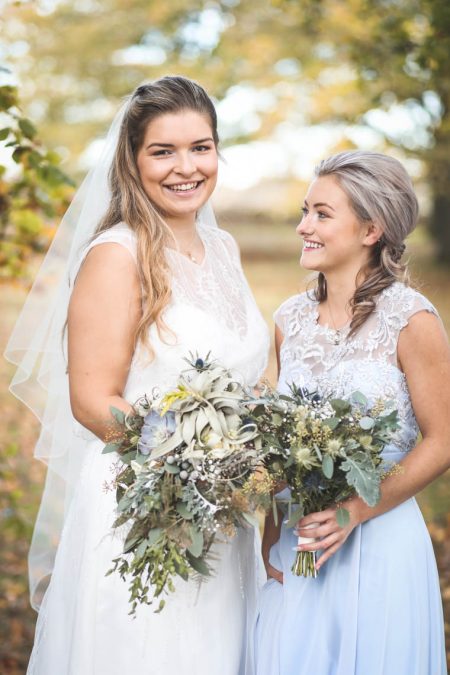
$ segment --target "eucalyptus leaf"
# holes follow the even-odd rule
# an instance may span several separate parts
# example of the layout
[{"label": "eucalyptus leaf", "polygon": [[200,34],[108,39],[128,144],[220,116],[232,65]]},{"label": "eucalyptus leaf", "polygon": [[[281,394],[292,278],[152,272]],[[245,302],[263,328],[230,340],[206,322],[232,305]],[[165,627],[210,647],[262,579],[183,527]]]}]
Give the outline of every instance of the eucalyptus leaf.
[{"label": "eucalyptus leaf", "polygon": [[293,511],[289,519],[285,522],[285,526],[289,528],[291,528],[295,526],[299,520],[303,517],[304,513],[303,511],[303,507],[300,506]]},{"label": "eucalyptus leaf", "polygon": [[123,411],[113,406],[110,406],[110,411],[115,420],[121,425],[123,425],[124,424],[126,415]]},{"label": "eucalyptus leaf", "polygon": [[366,396],[361,392],[360,391],[356,391],[352,393],[351,399],[352,401],[363,406],[367,406],[368,404],[368,400]]},{"label": "eucalyptus leaf", "polygon": [[336,511],[336,519],[339,526],[339,527],[343,528],[347,526],[349,524],[350,520],[350,516],[349,512],[345,508],[339,507]]},{"label": "eucalyptus leaf", "polygon": [[150,531],[146,540],[149,547],[154,546],[159,540],[161,538],[162,530],[161,528],[155,528],[151,530]]},{"label": "eucalyptus leaf", "polygon": [[258,529],[259,525],[257,518],[252,514],[247,512],[243,512],[242,514],[243,518],[253,527]]},{"label": "eucalyptus leaf", "polygon": [[183,502],[181,501],[177,503],[176,508],[178,514],[182,516],[185,520],[190,520],[194,517],[192,512],[188,510],[187,505]]},{"label": "eucalyptus leaf", "polygon": [[191,545],[188,547],[188,551],[197,559],[202,553],[204,540],[203,533],[195,527],[191,525],[189,532],[191,540]]},{"label": "eucalyptus leaf", "polygon": [[331,479],[333,477],[334,469],[334,462],[333,458],[329,455],[324,455],[322,461],[322,470],[324,475],[327,479]]},{"label": "eucalyptus leaf", "polygon": [[374,419],[368,416],[365,416],[361,418],[359,422],[359,426],[364,430],[368,430],[372,429],[375,423]]},{"label": "eucalyptus leaf", "polygon": [[174,474],[175,475],[180,473],[180,469],[177,465],[173,464],[168,464],[170,463],[165,462],[164,467],[164,471],[165,469],[166,473]]},{"label": "eucalyptus leaf", "polygon": [[190,566],[198,573],[204,576],[210,576],[210,569],[209,567],[202,557],[196,557],[191,554],[188,549],[186,552],[186,557]]},{"label": "eucalyptus leaf", "polygon": [[105,446],[102,451],[102,454],[107,454],[115,452],[117,452],[120,448],[122,444],[120,443],[111,442],[106,445]]},{"label": "eucalyptus leaf", "polygon": [[323,424],[326,425],[332,430],[336,429],[340,422],[340,419],[336,417],[332,417],[323,420]]},{"label": "eucalyptus leaf", "polygon": [[331,398],[330,403],[335,412],[342,416],[343,415],[351,411],[351,406],[349,402],[342,399],[332,399]]}]

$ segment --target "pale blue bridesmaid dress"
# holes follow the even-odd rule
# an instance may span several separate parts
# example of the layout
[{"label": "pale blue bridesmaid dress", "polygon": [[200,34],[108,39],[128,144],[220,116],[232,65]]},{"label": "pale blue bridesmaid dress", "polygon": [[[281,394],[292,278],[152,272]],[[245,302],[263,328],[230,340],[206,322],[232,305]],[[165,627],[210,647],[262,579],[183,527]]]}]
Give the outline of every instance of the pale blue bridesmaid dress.
[{"label": "pale blue bridesmaid dress", "polygon": [[[291,571],[297,539],[292,530],[282,525],[280,541],[272,547],[270,559],[273,565],[284,572],[284,585],[270,579],[263,587],[256,630],[257,675],[443,675],[447,673],[444,642],[443,616],[437,569],[430,537],[415,499],[409,499],[396,508],[357,527],[336,554],[325,563],[316,579],[293,576]],[[344,397],[356,390],[362,391],[372,403],[379,398],[389,399],[399,411],[402,424],[394,442],[385,448],[384,455],[388,461],[398,462],[414,446],[418,431],[404,375],[397,367],[397,345],[399,334],[412,315],[421,311],[436,312],[432,305],[419,293],[399,283],[395,283],[380,294],[375,311],[354,336],[335,345],[336,332],[318,324],[318,304],[306,294],[297,295],[284,302],[274,316],[284,336],[281,352],[280,392],[287,392],[290,383],[328,394]]]}]

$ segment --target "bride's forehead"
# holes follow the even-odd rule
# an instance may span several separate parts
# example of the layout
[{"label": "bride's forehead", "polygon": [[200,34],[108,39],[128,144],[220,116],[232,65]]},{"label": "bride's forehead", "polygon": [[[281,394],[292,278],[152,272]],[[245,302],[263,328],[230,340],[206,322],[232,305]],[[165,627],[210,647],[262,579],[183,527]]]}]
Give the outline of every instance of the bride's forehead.
[{"label": "bride's forehead", "polygon": [[174,144],[194,142],[200,139],[207,138],[212,138],[212,132],[210,120],[206,114],[190,110],[183,110],[175,113],[166,113],[159,115],[151,120],[147,125],[144,136],[145,142],[158,142]]}]

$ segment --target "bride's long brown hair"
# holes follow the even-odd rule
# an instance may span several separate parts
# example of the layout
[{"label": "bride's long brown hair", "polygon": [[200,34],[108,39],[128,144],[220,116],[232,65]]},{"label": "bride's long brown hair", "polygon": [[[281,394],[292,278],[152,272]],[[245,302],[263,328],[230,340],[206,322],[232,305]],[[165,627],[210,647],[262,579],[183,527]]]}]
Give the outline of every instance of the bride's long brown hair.
[{"label": "bride's long brown hair", "polygon": [[[352,209],[362,224],[377,223],[383,231],[381,239],[372,248],[368,263],[360,271],[356,289],[351,302],[352,318],[350,326],[350,334],[354,333],[368,318],[375,308],[377,296],[386,288],[396,281],[410,283],[407,265],[401,260],[405,249],[404,240],[416,225],[418,214],[418,204],[411,180],[402,164],[396,159],[380,153],[361,151],[348,151],[334,155],[322,161],[316,168],[315,173],[316,177],[333,176],[348,198]],[[325,276],[319,272],[314,290],[315,299],[322,303],[327,297],[327,285]]]},{"label": "bride's long brown hair", "polygon": [[142,290],[142,315],[136,330],[135,343],[142,342],[152,351],[147,338],[150,325],[155,323],[160,333],[166,328],[162,319],[162,313],[171,296],[169,273],[163,248],[172,237],[171,231],[157,207],[148,197],[141,183],[136,159],[143,142],[148,124],[160,115],[185,111],[193,111],[208,117],[214,142],[218,146],[217,118],[214,105],[204,89],[196,82],[180,76],[166,76],[154,82],[139,86],[131,96],[121,125],[118,142],[109,176],[111,195],[110,204],[93,237],[123,221],[135,232],[137,240],[137,264]]}]

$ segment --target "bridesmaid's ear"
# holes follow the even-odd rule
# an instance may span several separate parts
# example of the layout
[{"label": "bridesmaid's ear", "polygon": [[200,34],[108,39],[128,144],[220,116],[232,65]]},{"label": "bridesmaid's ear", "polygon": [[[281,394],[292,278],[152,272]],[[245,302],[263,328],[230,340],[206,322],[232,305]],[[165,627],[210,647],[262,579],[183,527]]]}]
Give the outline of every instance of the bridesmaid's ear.
[{"label": "bridesmaid's ear", "polygon": [[362,242],[364,246],[368,246],[370,247],[376,244],[381,238],[383,234],[383,230],[378,223],[371,221],[369,224],[365,225],[365,234]]}]

